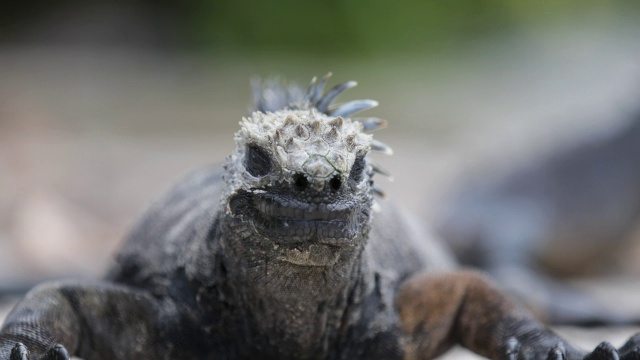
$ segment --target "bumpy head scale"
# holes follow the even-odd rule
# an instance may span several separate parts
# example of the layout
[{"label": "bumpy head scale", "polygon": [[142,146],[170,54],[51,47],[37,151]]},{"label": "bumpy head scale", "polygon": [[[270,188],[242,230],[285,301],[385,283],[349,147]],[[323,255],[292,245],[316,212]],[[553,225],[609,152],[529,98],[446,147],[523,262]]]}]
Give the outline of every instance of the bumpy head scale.
[{"label": "bumpy head scale", "polygon": [[[363,157],[371,150],[391,154],[391,147],[373,139],[369,132],[386,126],[386,121],[375,118],[348,118],[353,114],[379,105],[375,100],[357,100],[334,105],[333,101],[344,91],[356,85],[356,81],[348,81],[337,85],[324,93],[324,88],[331,75],[330,72],[319,81],[314,77],[306,92],[294,85],[285,85],[277,79],[252,82],[254,97],[253,112],[240,122],[241,129],[236,135],[237,151],[228,162],[227,167],[255,155],[253,152],[266,152],[267,157],[273,161],[272,175],[239,171],[234,172],[240,177],[234,179],[237,187],[258,187],[271,184],[275,181],[300,181],[300,174],[318,191],[332,181],[345,181],[359,156]],[[378,166],[370,164],[371,170],[384,175],[389,175]],[[382,194],[377,188],[373,193]]]}]

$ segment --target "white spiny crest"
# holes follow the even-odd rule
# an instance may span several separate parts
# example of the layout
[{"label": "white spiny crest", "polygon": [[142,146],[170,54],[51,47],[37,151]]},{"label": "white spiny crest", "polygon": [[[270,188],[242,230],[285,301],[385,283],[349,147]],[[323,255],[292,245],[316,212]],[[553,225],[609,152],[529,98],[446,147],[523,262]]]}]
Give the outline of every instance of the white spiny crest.
[{"label": "white spiny crest", "polygon": [[236,142],[238,150],[243,153],[248,145],[257,146],[267,151],[283,175],[282,179],[291,179],[293,174],[302,173],[311,178],[324,178],[328,179],[337,174],[343,174],[347,176],[358,154],[365,154],[369,151],[371,146],[372,136],[362,132],[362,125],[358,122],[338,117],[329,116],[312,110],[284,110],[266,113],[256,112],[241,121],[241,129],[236,135]]},{"label": "white spiny crest", "polygon": [[[375,118],[348,118],[354,113],[372,108],[379,104],[373,100],[357,100],[337,105],[332,104],[333,100],[345,90],[356,85],[356,81],[349,81],[336,85],[325,93],[323,88],[332,74],[328,73],[318,82],[313,79],[306,93],[298,87],[284,84],[277,79],[252,82],[254,97],[254,111],[240,122],[241,129],[237,132],[235,138],[237,146],[236,153],[229,158],[227,166],[235,179],[230,179],[236,189],[241,187],[247,190],[271,184],[275,181],[293,181],[293,174],[301,174],[321,185],[324,178],[328,182],[332,177],[339,176],[346,180],[357,157],[366,155],[370,150],[391,154],[391,148],[373,139],[371,135],[366,133],[386,126],[386,121]],[[267,152],[273,163],[272,174],[264,176],[253,176],[240,168],[250,146],[255,146]],[[373,171],[385,174],[376,167],[369,164],[369,168]],[[366,181],[361,186],[366,187]]]}]

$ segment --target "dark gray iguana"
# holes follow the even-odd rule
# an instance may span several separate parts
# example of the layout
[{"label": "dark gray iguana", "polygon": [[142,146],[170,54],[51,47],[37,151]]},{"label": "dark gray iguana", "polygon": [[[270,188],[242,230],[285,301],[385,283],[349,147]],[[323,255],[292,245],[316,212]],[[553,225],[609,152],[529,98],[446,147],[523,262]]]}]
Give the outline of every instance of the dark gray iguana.
[{"label": "dark gray iguana", "polygon": [[446,253],[418,232],[390,202],[383,202],[375,212],[373,176],[378,170],[366,156],[371,151],[389,149],[364,132],[382,126],[380,119],[347,119],[350,114],[378,105],[373,100],[353,101],[334,108],[331,100],[356,82],[341,83],[323,94],[326,77],[305,92],[277,87],[271,83],[256,89],[256,112],[241,121],[241,129],[236,135],[237,147],[222,169],[209,169],[193,174],[158,203],[135,228],[106,279],[92,282],[63,282],[44,284],[32,290],[9,314],[0,332],[0,359],[65,359],[70,354],[89,359],[429,359],[457,343],[492,359],[640,359],[640,335],[634,336],[619,350],[604,342],[589,355],[576,349],[514,305],[479,274],[468,271],[455,271],[447,266]]},{"label": "dark gray iguana", "polygon": [[[566,145],[552,153],[512,167],[505,173],[481,177],[467,176],[465,181],[441,208],[442,212],[437,227],[441,236],[464,264],[479,267],[488,272],[520,296],[533,302],[532,306],[543,307],[551,320],[557,323],[588,323],[639,322],[638,318],[618,313],[599,304],[584,294],[554,279],[553,275],[574,274],[619,256],[623,244],[640,220],[640,111],[635,110],[624,124],[610,125],[606,130]],[[531,297],[530,287],[538,288],[537,296]]]}]

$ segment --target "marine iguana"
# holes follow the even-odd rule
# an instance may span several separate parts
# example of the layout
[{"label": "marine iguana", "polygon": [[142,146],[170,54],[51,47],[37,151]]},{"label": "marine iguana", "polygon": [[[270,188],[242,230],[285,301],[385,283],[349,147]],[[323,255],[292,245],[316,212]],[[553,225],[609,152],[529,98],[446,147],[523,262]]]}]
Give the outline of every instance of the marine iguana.
[{"label": "marine iguana", "polygon": [[206,169],[188,177],[152,208],[132,232],[105,279],[87,282],[73,281],[47,283],[35,288],[11,311],[0,331],[0,359],[65,359],[72,355],[88,359],[430,359],[457,343],[491,359],[640,359],[640,334],[633,337],[619,350],[604,342],[589,354],[578,350],[528,315],[477,272],[455,269],[443,249],[423,235],[390,201],[374,205],[376,190],[372,175],[383,172],[366,156],[371,151],[391,152],[389,147],[373,139],[367,132],[384,125],[383,120],[350,118],[352,114],[378,105],[375,101],[364,100],[333,107],[333,99],[356,82],[341,83],[324,93],[329,75],[302,91],[269,83],[254,86],[255,112],[242,120],[235,138],[237,147],[222,169]]}]

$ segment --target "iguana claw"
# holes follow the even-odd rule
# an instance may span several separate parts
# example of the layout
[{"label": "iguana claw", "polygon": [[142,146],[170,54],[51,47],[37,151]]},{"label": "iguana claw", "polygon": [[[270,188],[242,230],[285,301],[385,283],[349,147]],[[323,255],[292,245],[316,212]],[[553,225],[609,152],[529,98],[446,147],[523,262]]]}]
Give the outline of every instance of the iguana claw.
[{"label": "iguana claw", "polygon": [[14,346],[11,351],[10,358],[10,360],[29,360],[29,353],[26,347],[23,343],[17,342]]},{"label": "iguana claw", "polygon": [[[70,356],[64,346],[59,344],[55,344],[57,345],[52,346],[42,359],[45,360],[69,360]],[[30,360],[29,352],[26,346],[19,342],[14,345],[11,351],[10,360]]]},{"label": "iguana claw", "polygon": [[584,357],[584,360],[620,360],[619,354],[616,348],[610,343],[605,341],[601,343],[589,354]]},{"label": "iguana claw", "polygon": [[69,360],[70,358],[68,353],[64,346],[60,344],[56,344],[48,351],[46,356],[45,357],[46,360]]},{"label": "iguana claw", "polygon": [[565,350],[564,346],[560,343],[554,347],[550,350],[547,356],[547,360],[565,360],[566,357]]},{"label": "iguana claw", "polygon": [[584,360],[640,360],[640,332],[630,338],[623,346],[617,349],[614,346],[607,342],[603,342],[596,347],[594,351],[584,357]]},{"label": "iguana claw", "polygon": [[640,360],[640,333],[637,333],[628,340],[619,350],[620,355],[626,360]]},{"label": "iguana claw", "polygon": [[505,346],[505,358],[508,360],[515,360],[518,358],[518,354],[520,350],[520,344],[516,338],[512,337],[507,340],[507,342]]}]

